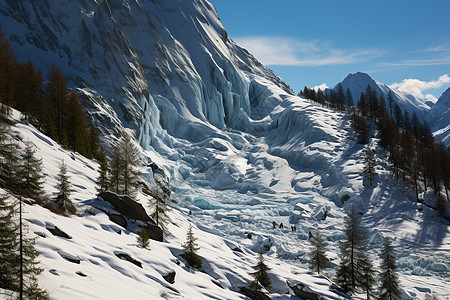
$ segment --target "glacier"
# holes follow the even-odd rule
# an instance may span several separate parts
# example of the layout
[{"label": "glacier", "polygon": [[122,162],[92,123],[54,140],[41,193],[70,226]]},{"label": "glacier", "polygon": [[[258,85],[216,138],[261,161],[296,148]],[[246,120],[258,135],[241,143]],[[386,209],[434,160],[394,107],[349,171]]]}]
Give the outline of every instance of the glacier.
[{"label": "glacier", "polygon": [[[416,202],[414,193],[407,185],[393,180],[385,159],[386,151],[378,146],[376,135],[371,136],[369,146],[375,150],[378,176],[372,186],[363,186],[362,171],[365,149],[352,134],[349,116],[316,105],[296,95],[282,80],[229,38],[214,7],[207,1],[154,0],[150,1],[126,0],[21,1],[5,0],[0,3],[0,22],[21,61],[32,57],[37,66],[46,71],[53,60],[67,76],[70,86],[76,87],[89,116],[98,129],[105,147],[110,149],[123,132],[128,132],[138,141],[147,160],[163,167],[170,178],[175,202],[169,242],[180,245],[188,222],[195,224],[210,262],[208,271],[226,290],[213,290],[210,283],[202,285],[189,277],[189,270],[180,270],[184,279],[173,296],[178,298],[182,288],[191,287],[188,297],[231,299],[239,298],[231,289],[248,278],[246,271],[238,268],[246,260],[222,245],[239,245],[247,255],[264,247],[269,249],[267,255],[274,268],[274,299],[288,299],[284,279],[300,274],[309,278],[306,261],[308,233],[319,227],[327,241],[327,250],[332,266],[338,264],[337,252],[343,217],[352,204],[363,214],[363,223],[368,227],[372,237],[370,254],[376,261],[382,236],[393,237],[398,256],[404,299],[423,297],[428,290],[448,298],[450,234],[447,225],[440,222],[434,211]],[[82,215],[67,220],[47,214],[30,205],[28,218],[33,232],[41,232],[45,220],[87,235],[74,249],[53,239],[39,240],[38,249],[43,252],[44,280],[59,296],[73,299],[101,297],[103,290],[95,291],[99,278],[112,269],[116,285],[123,278],[128,284],[137,288],[135,294],[143,298],[149,277],[153,288],[160,289],[159,275],[153,270],[143,274],[122,266],[108,254],[118,239],[122,247],[162,273],[176,266],[170,261],[178,248],[169,244],[155,244],[152,254],[160,252],[156,262],[146,257],[144,252],[131,247],[134,236],[129,232],[119,240],[105,216]],[[95,198],[95,164],[77,156],[75,162],[70,161],[71,174],[77,182],[75,200],[79,209],[87,208],[86,200]],[[55,167],[67,154],[52,141],[19,122],[16,128],[41,148],[48,178],[46,190],[53,191]],[[73,266],[51,267],[62,259],[48,249],[57,249],[80,257],[90,265],[100,265],[99,269],[91,268],[92,283],[83,282],[81,293],[70,289],[66,285],[73,277]],[[286,230],[272,229],[272,221],[285,224]],[[422,191],[422,197],[431,203],[434,197]],[[142,168],[147,178],[151,178],[151,169]],[[290,232],[289,224],[297,225],[297,233]],[[322,292],[332,299],[333,294],[323,287]],[[97,233],[105,237],[105,242],[96,241]],[[315,278],[315,284],[324,286],[322,279]],[[138,200],[145,204],[145,196],[141,194]],[[350,198],[346,203],[341,202],[347,194]],[[186,217],[188,209],[192,211],[192,217]],[[334,276],[330,268],[325,275]],[[125,294],[112,287],[120,296]],[[43,217],[39,221],[33,214]],[[83,249],[82,242],[90,246]]]}]

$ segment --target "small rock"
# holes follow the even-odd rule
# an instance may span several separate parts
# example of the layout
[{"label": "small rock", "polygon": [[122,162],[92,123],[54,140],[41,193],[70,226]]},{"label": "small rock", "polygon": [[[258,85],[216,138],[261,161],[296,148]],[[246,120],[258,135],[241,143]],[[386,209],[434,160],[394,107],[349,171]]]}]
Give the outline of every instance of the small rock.
[{"label": "small rock", "polygon": [[82,277],[87,277],[87,275],[80,271],[77,271],[76,274]]},{"label": "small rock", "polygon": [[129,262],[130,262],[141,268],[142,268],[142,263],[134,259],[129,255],[125,253],[121,253],[121,252],[119,253],[114,253],[118,258],[126,260]]},{"label": "small rock", "polygon": [[81,261],[79,257],[75,256],[64,251],[61,250],[57,252],[61,255],[59,256],[63,257],[66,260],[72,263],[79,264],[80,264]]},{"label": "small rock", "polygon": [[56,226],[52,225],[54,224],[47,223],[46,225],[46,229],[51,232],[54,236],[57,236],[62,237],[67,239],[71,239],[73,238],[61,230]]},{"label": "small rock", "polygon": [[163,277],[165,280],[171,284],[173,284],[175,281],[175,277],[176,273],[173,269],[172,271],[165,275],[163,275]]}]

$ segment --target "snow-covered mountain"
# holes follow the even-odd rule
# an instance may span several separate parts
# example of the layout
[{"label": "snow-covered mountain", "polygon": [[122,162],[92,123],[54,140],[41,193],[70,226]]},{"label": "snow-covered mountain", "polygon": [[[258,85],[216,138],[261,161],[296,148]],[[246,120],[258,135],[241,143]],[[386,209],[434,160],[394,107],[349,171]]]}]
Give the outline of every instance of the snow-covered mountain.
[{"label": "snow-covered mountain", "polygon": [[[331,267],[324,273],[329,277],[334,276],[343,217],[353,204],[361,213],[371,236],[369,254],[377,262],[382,236],[394,238],[404,299],[422,298],[432,291],[448,298],[450,233],[447,226],[439,221],[434,211],[416,202],[414,192],[401,182],[393,180],[382,149],[377,147],[375,138],[370,139],[377,163],[377,178],[372,186],[364,186],[361,173],[364,159],[364,146],[357,143],[352,133],[348,116],[317,106],[295,95],[284,82],[228,38],[213,6],[206,0],[75,0],[69,1],[47,0],[0,1],[0,22],[21,60],[32,58],[44,71],[53,60],[69,77],[70,85],[77,88],[87,110],[97,126],[106,146],[113,144],[123,129],[132,134],[140,144],[146,157],[165,169],[170,177],[175,205],[171,215],[170,234],[164,243],[153,242],[151,252],[136,247],[134,233],[126,231],[119,237],[116,226],[102,213],[90,214],[95,195],[96,164],[76,155],[74,160],[55,143],[32,127],[19,122],[15,127],[24,141],[29,139],[39,148],[39,155],[44,159],[47,193],[53,193],[57,166],[61,158],[66,158],[74,187],[74,201],[81,213],[70,218],[57,216],[38,206],[26,206],[31,235],[45,232],[45,238],[39,238],[37,245],[45,271],[39,279],[56,299],[161,298],[148,290],[164,290],[175,299],[239,299],[238,286],[248,283],[250,267],[262,245],[266,248],[273,286],[270,292],[273,299],[293,299],[286,285],[288,279],[306,282],[326,299],[342,299],[340,295],[329,289],[327,278],[309,273],[307,265],[308,237],[311,230],[320,228],[325,239]],[[176,264],[189,221],[194,223],[201,248],[199,253],[206,261],[205,274]],[[60,227],[74,237],[69,242],[47,234],[47,222]],[[142,263],[143,269],[117,258],[116,252],[125,252]],[[174,268],[179,276],[173,284],[167,284],[161,276]],[[63,259],[61,252],[81,258],[80,264],[73,264]],[[434,195],[420,192],[427,204],[434,201]],[[272,221],[286,224],[286,229],[272,229]],[[151,178],[151,167],[141,169],[147,178]],[[147,200],[142,193],[136,199],[145,205]],[[288,224],[298,226],[294,234]],[[236,245],[244,252],[233,251]],[[186,216],[190,209],[194,216]]]},{"label": "snow-covered mountain", "polygon": [[450,88],[448,88],[441,96],[432,108],[428,114],[426,120],[430,127],[433,132],[433,134],[437,139],[442,141],[447,147],[450,147]]},{"label": "snow-covered mountain", "polygon": [[[378,96],[382,95],[386,100],[390,91],[395,102],[399,105],[402,110],[408,111],[410,117],[414,111],[420,120],[424,120],[430,109],[430,107],[412,95],[403,93],[403,92],[394,89],[385,84],[379,82],[371,78],[367,73],[358,72],[356,73],[347,75],[345,79],[341,82],[344,92],[349,88],[355,105],[360,98],[361,92],[365,94],[368,85],[376,92]],[[333,88],[337,91],[337,85]]]}]

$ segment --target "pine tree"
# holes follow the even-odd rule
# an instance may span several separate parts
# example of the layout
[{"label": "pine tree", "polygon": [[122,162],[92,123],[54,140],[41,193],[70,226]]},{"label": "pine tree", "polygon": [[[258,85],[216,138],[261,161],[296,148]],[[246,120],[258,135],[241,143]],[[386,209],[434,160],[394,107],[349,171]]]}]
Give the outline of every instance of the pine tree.
[{"label": "pine tree", "polygon": [[250,283],[250,288],[255,290],[255,293],[260,290],[262,286],[268,290],[271,288],[271,284],[272,284],[270,277],[269,278],[267,271],[271,269],[265,264],[263,255],[261,252],[258,257],[258,260],[256,265],[251,267],[254,269],[254,272],[250,272],[249,275],[253,277],[254,279],[255,280]]},{"label": "pine tree", "polygon": [[16,75],[17,68],[16,55],[11,47],[10,43],[5,37],[4,32],[0,32],[0,92],[1,110],[9,114],[9,107],[11,107],[13,103],[13,94],[15,81],[14,79]]},{"label": "pine tree", "polygon": [[393,248],[390,239],[385,238],[380,256],[382,261],[380,267],[380,283],[379,290],[380,294],[379,299],[382,300],[387,300],[400,299],[401,295],[401,291],[399,289],[399,281],[398,276],[396,271],[395,258],[393,254]]},{"label": "pine tree", "polygon": [[375,180],[376,173],[374,165],[375,165],[374,153],[373,152],[370,148],[367,148],[365,152],[366,152],[364,163],[363,173],[366,178],[369,179],[370,183],[370,185],[372,185],[374,178]]},{"label": "pine tree", "polygon": [[183,252],[182,257],[188,262],[191,267],[197,268],[201,267],[202,263],[202,259],[197,253],[197,252],[200,248],[196,242],[197,238],[195,237],[194,237],[192,224],[190,224],[188,229],[186,242],[182,245]]},{"label": "pine tree", "polygon": [[361,220],[352,205],[352,210],[344,219],[344,240],[340,241],[339,246],[339,253],[340,261],[336,275],[336,279],[339,286],[346,292],[354,293],[359,288],[364,288],[364,282],[362,281],[363,267],[368,264],[366,255],[367,251],[367,239],[365,231],[361,226]]},{"label": "pine tree", "polygon": [[122,173],[123,163],[122,154],[119,147],[117,145],[115,148],[114,146],[112,157],[109,164],[109,182],[111,191],[115,192],[115,193],[119,194],[122,192],[123,188],[122,181],[123,183],[122,177]]},{"label": "pine tree", "polygon": [[366,292],[366,299],[370,300],[371,292],[376,282],[374,277],[375,273],[372,262],[368,256],[363,254],[361,262],[361,271],[360,282],[363,288]]},{"label": "pine tree", "polygon": [[169,182],[164,180],[161,176],[156,175],[153,172],[153,177],[156,184],[154,188],[150,189],[146,189],[145,192],[150,195],[154,199],[150,199],[149,205],[153,207],[153,213],[150,215],[157,225],[161,228],[164,233],[168,233],[167,225],[169,218],[168,214],[171,209],[167,202],[170,201],[171,192],[169,188]]},{"label": "pine tree", "polygon": [[17,237],[19,229],[18,224],[14,221],[15,213],[15,205],[9,201],[9,197],[6,195],[0,195],[0,271],[0,287],[5,289],[17,291],[19,287],[18,284],[18,277],[19,273],[18,268],[18,255],[16,251],[19,247],[19,242]]},{"label": "pine tree", "polygon": [[320,274],[320,270],[325,268],[328,263],[328,260],[326,256],[324,246],[323,244],[324,242],[321,235],[320,231],[317,229],[309,240],[311,244],[311,246],[309,256],[309,261],[310,269],[313,271],[317,271],[318,274]]},{"label": "pine tree", "polygon": [[69,149],[79,153],[89,158],[92,158],[87,129],[87,126],[84,108],[79,100],[75,88],[70,93],[67,100],[68,104],[67,120],[67,124],[71,124],[63,128],[66,133]]},{"label": "pine tree", "polygon": [[19,146],[12,138],[8,133],[10,132],[10,125],[0,122],[0,186],[11,188],[17,188],[19,181],[19,168],[18,170],[19,162]]},{"label": "pine tree", "polygon": [[139,245],[139,246],[145,249],[149,249],[150,241],[150,234],[148,231],[147,227],[144,227],[139,231],[136,233],[138,234],[137,241]]},{"label": "pine tree", "polygon": [[444,196],[439,193],[438,196],[436,204],[436,210],[440,219],[444,218],[444,219],[448,218],[447,207],[447,202]]},{"label": "pine tree", "polygon": [[30,141],[26,145],[25,152],[22,158],[22,162],[20,168],[20,172],[22,180],[20,187],[22,195],[25,195],[29,197],[37,197],[43,194],[43,184],[42,163],[42,159],[37,159],[35,155],[36,151]]},{"label": "pine tree", "polygon": [[139,150],[133,143],[129,135],[125,134],[122,138],[119,144],[123,165],[122,174],[123,172],[123,193],[132,196],[134,195],[139,187],[139,177],[140,173],[138,169],[140,161],[140,155]]},{"label": "pine tree", "polygon": [[90,125],[88,137],[89,139],[90,151],[93,157],[94,158],[99,160],[101,155],[103,155],[101,153],[102,151],[104,155],[104,151],[100,143],[100,139],[99,139],[97,131],[93,123]]},{"label": "pine tree", "polygon": [[66,126],[67,108],[68,90],[64,76],[55,63],[52,63],[48,74],[47,81],[45,88],[46,97],[49,99],[53,106],[55,119],[56,135],[54,138],[58,140],[58,142],[64,146],[67,142],[67,137],[66,132],[64,129]]},{"label": "pine tree", "polygon": [[347,104],[349,107],[354,106],[354,101],[350,90],[347,86],[346,93]]},{"label": "pine tree", "polygon": [[98,161],[100,165],[99,168],[99,176],[97,180],[97,192],[100,193],[106,191],[110,185],[108,173],[109,167],[108,160],[105,153],[104,152],[103,148],[101,148],[98,155]]},{"label": "pine tree", "polygon": [[[16,292],[20,293],[21,271],[20,267],[22,258],[23,297],[26,299],[48,299],[48,293],[38,287],[37,276],[43,271],[38,266],[39,262],[36,259],[39,254],[34,248],[35,240],[26,238],[21,235],[23,231],[17,221],[17,214],[16,203],[10,202],[8,196],[0,195],[0,284],[0,288],[4,288]],[[20,238],[22,241],[22,248],[20,245]]]},{"label": "pine tree", "polygon": [[58,174],[58,182],[56,186],[57,192],[55,196],[54,200],[58,207],[63,210],[75,214],[77,210],[70,198],[71,188],[68,175],[67,174],[67,168],[63,160]]}]

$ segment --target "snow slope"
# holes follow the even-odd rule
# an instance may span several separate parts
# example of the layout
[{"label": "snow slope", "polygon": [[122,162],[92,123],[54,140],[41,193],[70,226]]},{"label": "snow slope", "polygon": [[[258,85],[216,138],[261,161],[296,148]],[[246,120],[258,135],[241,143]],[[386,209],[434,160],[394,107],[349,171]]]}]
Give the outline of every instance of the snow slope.
[{"label": "snow slope", "polygon": [[[365,187],[361,176],[364,150],[352,135],[348,117],[330,110],[312,105],[308,100],[297,97],[285,83],[227,37],[214,8],[209,2],[201,0],[192,1],[82,0],[66,2],[51,0],[19,1],[0,1],[0,22],[21,58],[36,57],[40,67],[46,67],[54,59],[78,91],[87,110],[99,129],[105,145],[110,147],[125,129],[138,140],[146,157],[164,168],[170,177],[174,198],[177,202],[172,213],[171,234],[164,243],[153,242],[151,252],[138,248],[132,232],[115,233],[116,227],[103,213],[89,214],[95,195],[96,164],[75,155],[75,160],[52,141],[29,126],[18,123],[15,128],[23,138],[34,142],[44,160],[47,193],[53,193],[58,163],[64,157],[73,180],[79,215],[68,218],[57,216],[38,206],[26,206],[31,234],[44,231],[46,238],[38,238],[38,247],[45,270],[40,279],[55,299],[124,299],[131,295],[138,299],[159,298],[159,292],[166,290],[172,298],[225,299],[243,298],[236,292],[238,286],[248,283],[250,267],[261,247],[268,246],[268,260],[274,285],[270,292],[273,299],[291,299],[285,281],[290,279],[303,281],[330,299],[340,298],[330,290],[326,278],[308,274],[306,260],[309,231],[321,227],[331,264],[325,274],[331,277],[338,262],[337,253],[343,217],[353,203],[363,215],[363,222],[372,233],[370,254],[376,261],[382,235],[392,236],[396,247],[405,299],[423,298],[428,291],[448,298],[450,237],[447,225],[440,222],[433,211],[416,203],[414,192],[391,178],[383,150],[376,147],[376,138],[372,139],[371,147],[375,148],[379,175],[374,185]],[[200,253],[206,260],[205,273],[187,269],[176,262],[189,222],[194,223],[201,248]],[[52,236],[45,229],[48,222],[68,232],[74,238],[68,241]],[[124,251],[143,263],[142,269],[116,257],[114,251]],[[161,275],[173,269],[178,273],[174,285],[166,284]],[[80,265],[67,262],[60,255],[65,252],[80,258]],[[272,229],[272,221],[286,224],[286,229]],[[433,195],[422,193],[429,203],[434,201]],[[348,194],[351,198],[343,205],[340,198]],[[298,232],[292,233],[289,226],[295,224]],[[241,247],[243,253],[232,251],[235,246]],[[138,198],[144,205],[147,200],[141,194]],[[192,217],[185,216],[189,208],[193,213]],[[150,170],[142,171],[151,178]],[[86,277],[75,275],[80,270]],[[328,218],[322,220],[325,210]]]},{"label": "snow slope", "polygon": [[[403,93],[403,92],[393,89],[387,85],[374,80],[366,73],[359,72],[347,75],[347,77],[341,82],[344,92],[349,88],[355,104],[355,106],[360,97],[361,93],[365,93],[368,84],[374,90],[375,90],[378,96],[383,95],[386,101],[389,93],[391,93],[395,102],[399,105],[402,110],[408,111],[410,117],[414,111],[420,120],[424,120],[430,109],[428,105],[419,100],[412,95]],[[337,86],[333,89],[337,90]]]},{"label": "snow slope", "polygon": [[436,103],[432,108],[429,113],[426,120],[431,127],[433,134],[436,138],[440,140],[448,147],[450,147],[450,87],[441,95]]}]

